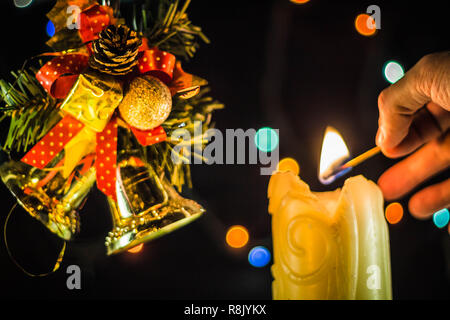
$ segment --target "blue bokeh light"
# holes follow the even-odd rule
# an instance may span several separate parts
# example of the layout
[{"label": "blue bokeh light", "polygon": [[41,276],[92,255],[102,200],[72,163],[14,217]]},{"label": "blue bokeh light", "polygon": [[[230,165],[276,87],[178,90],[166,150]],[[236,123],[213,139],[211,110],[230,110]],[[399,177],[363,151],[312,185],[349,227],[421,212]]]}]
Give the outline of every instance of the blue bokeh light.
[{"label": "blue bokeh light", "polygon": [[252,266],[260,268],[265,266],[270,262],[271,258],[271,254],[268,249],[263,246],[257,246],[250,250],[248,257],[248,261]]},{"label": "blue bokeh light", "polygon": [[435,225],[439,228],[443,228],[444,227],[449,223],[450,217],[450,213],[448,209],[443,209],[438,211],[433,214],[433,221]]},{"label": "blue bokeh light", "polygon": [[55,27],[51,20],[49,20],[46,26],[46,31],[48,36],[51,37],[55,34]]}]

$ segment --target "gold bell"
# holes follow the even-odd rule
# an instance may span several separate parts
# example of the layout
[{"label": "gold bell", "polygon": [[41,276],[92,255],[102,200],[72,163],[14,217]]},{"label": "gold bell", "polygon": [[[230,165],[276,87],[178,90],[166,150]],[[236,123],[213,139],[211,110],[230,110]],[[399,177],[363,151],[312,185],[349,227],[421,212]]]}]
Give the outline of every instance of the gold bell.
[{"label": "gold bell", "polygon": [[39,169],[19,161],[9,160],[0,165],[0,177],[7,187],[17,199],[18,203],[32,216],[45,225],[49,230],[65,240],[70,240],[79,230],[79,218],[77,210],[83,203],[95,181],[95,169],[92,165],[85,173],[81,175],[79,170],[83,164],[76,167],[74,174],[69,178],[63,178],[62,171],[59,165],[63,156],[64,152],[62,152],[44,169]]},{"label": "gold bell", "polygon": [[120,253],[142,243],[147,242],[166,234],[187,224],[200,217],[205,210],[194,201],[181,197],[166,179],[158,177],[153,167],[144,163],[138,156],[128,155],[118,160],[116,186],[117,202],[108,196],[108,201],[113,222],[113,230],[109,232],[105,242],[108,255]]}]

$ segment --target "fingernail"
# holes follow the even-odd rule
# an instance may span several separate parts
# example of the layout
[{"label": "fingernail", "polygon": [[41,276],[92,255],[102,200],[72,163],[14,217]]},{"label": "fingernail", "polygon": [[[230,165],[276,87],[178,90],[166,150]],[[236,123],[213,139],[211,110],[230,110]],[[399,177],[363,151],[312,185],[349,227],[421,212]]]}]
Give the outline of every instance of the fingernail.
[{"label": "fingernail", "polygon": [[376,142],[379,147],[383,142],[384,138],[384,133],[382,128],[380,127],[378,130],[376,137]]}]

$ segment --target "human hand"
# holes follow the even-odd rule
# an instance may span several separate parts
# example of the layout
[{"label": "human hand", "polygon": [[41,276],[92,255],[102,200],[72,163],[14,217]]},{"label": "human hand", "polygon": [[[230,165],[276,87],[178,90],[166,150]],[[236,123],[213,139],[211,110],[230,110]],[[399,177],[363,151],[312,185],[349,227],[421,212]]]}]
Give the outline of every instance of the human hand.
[{"label": "human hand", "polygon": [[[378,183],[383,192],[385,199],[389,200],[401,197],[432,176],[447,169],[450,165],[450,52],[444,52],[426,55],[398,81],[381,92],[378,99],[379,113],[379,127],[376,138],[376,142],[386,156],[396,158],[415,152],[411,155],[390,168],[380,176]],[[438,210],[450,207],[450,177],[444,181],[420,190],[409,199],[409,212],[417,218],[425,218],[429,217]]]}]

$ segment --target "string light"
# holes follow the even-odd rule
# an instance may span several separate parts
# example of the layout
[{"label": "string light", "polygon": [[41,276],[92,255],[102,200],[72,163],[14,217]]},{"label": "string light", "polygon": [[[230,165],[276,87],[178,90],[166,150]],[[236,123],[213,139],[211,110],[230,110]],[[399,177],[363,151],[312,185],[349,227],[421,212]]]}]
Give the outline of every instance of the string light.
[{"label": "string light", "polygon": [[396,82],[404,76],[404,72],[403,68],[398,62],[394,61],[389,61],[384,65],[384,69],[383,71],[385,79],[391,84]]},{"label": "string light", "polygon": [[356,18],[354,23],[355,27],[358,32],[359,33],[364,36],[371,36],[375,34],[377,30],[375,26],[375,22],[373,18],[369,15],[364,13],[363,14],[359,14]]},{"label": "string light", "polygon": [[399,202],[395,202],[390,204],[386,207],[385,214],[386,220],[391,224],[395,224],[401,221],[403,214],[404,211],[402,206]]},{"label": "string light", "polygon": [[277,168],[278,171],[291,171],[294,175],[298,175],[300,172],[300,168],[298,162],[294,159],[289,157],[283,159],[278,163]]},{"label": "string light", "polygon": [[264,127],[259,129],[256,133],[255,138],[255,144],[258,149],[265,152],[270,152],[274,150],[277,146],[278,144],[278,136],[277,132],[273,129],[269,127]]},{"label": "string light", "polygon": [[433,221],[435,225],[439,228],[443,228],[444,227],[449,223],[450,217],[450,213],[448,209],[443,209],[438,211],[433,214]]},{"label": "string light", "polygon": [[258,246],[256,247],[255,247],[249,252],[248,259],[249,262],[252,266],[260,268],[265,266],[269,263],[271,259],[271,255],[268,249],[263,246]]},{"label": "string light", "polygon": [[238,225],[229,228],[226,235],[226,241],[229,246],[235,248],[240,248],[244,246],[248,243],[249,238],[249,234],[246,228],[242,226]]}]

